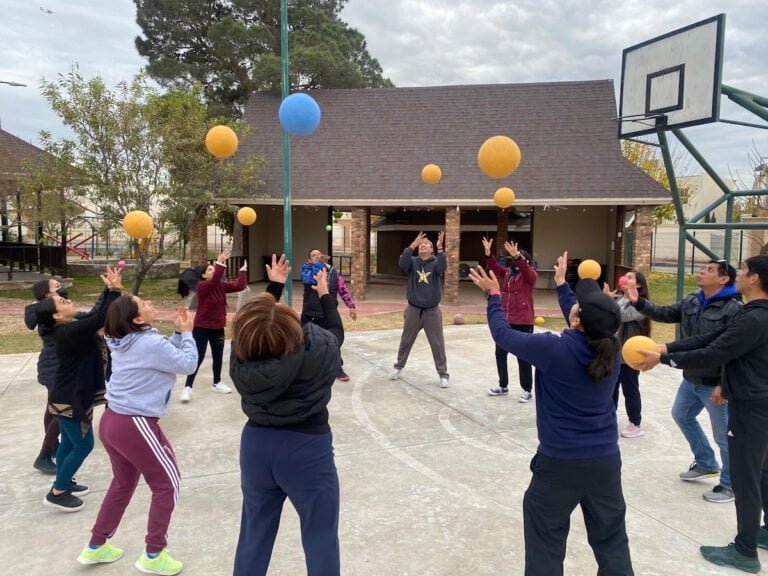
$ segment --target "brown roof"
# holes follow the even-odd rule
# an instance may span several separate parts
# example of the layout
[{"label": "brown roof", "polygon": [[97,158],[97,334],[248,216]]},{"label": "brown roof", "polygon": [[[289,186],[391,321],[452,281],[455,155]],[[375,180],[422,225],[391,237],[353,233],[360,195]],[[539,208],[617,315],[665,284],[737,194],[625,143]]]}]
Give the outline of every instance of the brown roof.
[{"label": "brown roof", "polygon": [[44,151],[37,147],[1,129],[0,130],[0,179],[5,180],[15,180],[24,173],[23,164],[24,161],[42,157],[46,155]]},{"label": "brown roof", "polygon": [[[316,132],[307,138],[292,137],[292,199],[295,204],[331,204],[341,207],[358,206],[437,205],[492,206],[492,195],[499,186],[509,186],[516,192],[518,204],[657,204],[670,201],[670,193],[622,157],[616,134],[616,105],[612,80],[574,82],[478,85],[377,89],[321,90],[311,92],[322,110],[322,120]],[[239,154],[254,153],[267,158],[262,191],[272,199],[268,203],[282,202],[282,166],[281,133],[277,115],[280,99],[275,94],[255,93],[246,107],[245,118],[256,130],[241,143]],[[499,134],[511,136],[521,148],[522,162],[517,172],[502,180],[491,180],[477,168],[477,150],[487,137]],[[421,170],[427,162],[440,165],[443,179],[434,187],[421,182]]]}]

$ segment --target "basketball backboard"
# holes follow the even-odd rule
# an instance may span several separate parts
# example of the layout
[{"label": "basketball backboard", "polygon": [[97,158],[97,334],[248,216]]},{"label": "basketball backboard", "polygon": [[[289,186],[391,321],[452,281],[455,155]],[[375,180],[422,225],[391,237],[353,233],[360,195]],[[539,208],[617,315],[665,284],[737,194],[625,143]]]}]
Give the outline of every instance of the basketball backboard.
[{"label": "basketball backboard", "polygon": [[688,126],[718,121],[721,84],[725,15],[721,14],[624,49],[623,54],[621,80],[618,138],[628,138],[656,132],[658,127],[668,128]]}]

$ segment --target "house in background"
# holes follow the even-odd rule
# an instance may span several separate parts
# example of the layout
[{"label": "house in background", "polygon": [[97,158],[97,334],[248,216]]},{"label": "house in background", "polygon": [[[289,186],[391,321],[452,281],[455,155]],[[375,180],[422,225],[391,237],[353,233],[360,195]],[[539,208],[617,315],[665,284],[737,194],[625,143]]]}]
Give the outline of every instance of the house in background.
[{"label": "house in background", "polygon": [[[445,230],[449,267],[445,279],[445,302],[457,303],[461,265],[482,259],[481,236],[494,235],[497,247],[510,237],[533,254],[545,285],[551,278],[551,266],[565,249],[573,259],[593,258],[604,264],[609,278],[631,266],[647,268],[650,263],[653,207],[671,201],[668,191],[623,158],[616,135],[616,102],[612,80],[597,81],[312,91],[323,113],[319,129],[307,138],[292,138],[293,267],[295,276],[310,248],[334,248],[325,226],[333,221],[334,211],[351,214],[350,244],[351,286],[355,298],[364,299],[367,285],[376,274],[401,274],[396,263],[403,248],[422,230],[434,241],[439,230]],[[241,142],[240,153],[257,154],[267,159],[259,198],[231,199],[232,204],[253,206],[260,219],[245,231],[246,254],[253,263],[283,248],[283,209],[281,131],[278,121],[279,95],[256,92],[246,105],[245,118],[255,131]],[[517,172],[502,180],[489,180],[477,166],[477,150],[486,139],[498,134],[510,136],[519,144],[523,159]],[[507,212],[496,208],[491,198],[501,185],[514,189],[518,200]],[[442,180],[434,186],[421,182],[421,169],[430,162],[442,167]],[[261,280],[261,267],[251,266],[251,281]]]}]

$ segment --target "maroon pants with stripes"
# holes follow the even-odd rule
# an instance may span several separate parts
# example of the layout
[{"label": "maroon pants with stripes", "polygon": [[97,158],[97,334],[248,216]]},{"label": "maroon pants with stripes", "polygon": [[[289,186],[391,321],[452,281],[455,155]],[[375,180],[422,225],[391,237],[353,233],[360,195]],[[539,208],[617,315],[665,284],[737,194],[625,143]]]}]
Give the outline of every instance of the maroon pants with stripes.
[{"label": "maroon pants with stripes", "polygon": [[179,494],[180,476],[172,448],[158,424],[158,418],[120,415],[107,408],[102,416],[99,427],[99,437],[109,456],[113,472],[113,478],[102,504],[92,530],[91,545],[100,546],[115,533],[142,474],[152,493],[146,540],[146,553],[158,553],[168,545],[166,535],[174,507]]}]

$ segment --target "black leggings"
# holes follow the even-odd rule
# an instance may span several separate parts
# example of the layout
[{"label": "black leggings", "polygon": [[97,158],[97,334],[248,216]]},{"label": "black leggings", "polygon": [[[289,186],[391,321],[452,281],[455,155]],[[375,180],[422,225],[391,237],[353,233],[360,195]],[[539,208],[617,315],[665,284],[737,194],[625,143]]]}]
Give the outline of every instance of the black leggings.
[{"label": "black leggings", "polygon": [[641,410],[642,406],[639,388],[639,371],[634,369],[627,365],[622,363],[620,371],[620,375],[614,391],[614,405],[618,408],[619,390],[619,386],[622,389],[625,401],[625,408],[630,422],[637,426],[641,426]]},{"label": "black leggings", "polygon": [[194,327],[193,332],[193,337],[197,345],[198,359],[197,370],[192,374],[187,376],[185,387],[192,387],[196,376],[201,365],[205,357],[207,346],[210,343],[213,364],[213,384],[217,383],[221,381],[221,377],[225,339],[225,329],[221,328],[215,329]]}]

